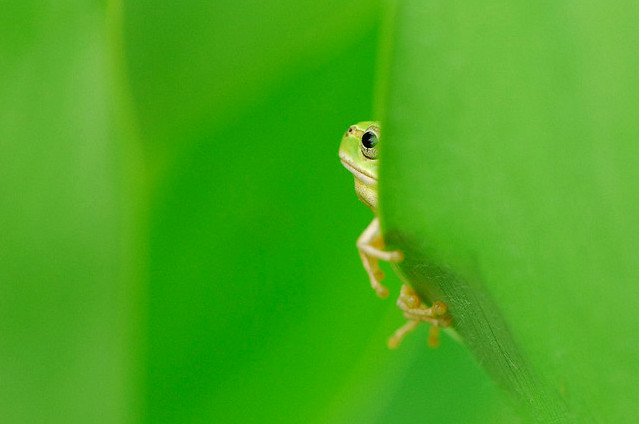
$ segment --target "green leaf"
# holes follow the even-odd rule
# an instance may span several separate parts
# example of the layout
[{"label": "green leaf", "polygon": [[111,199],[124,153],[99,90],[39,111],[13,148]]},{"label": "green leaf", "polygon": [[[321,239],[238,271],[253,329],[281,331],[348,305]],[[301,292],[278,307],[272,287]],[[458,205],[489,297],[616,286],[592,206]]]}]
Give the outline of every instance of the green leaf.
[{"label": "green leaf", "polygon": [[111,60],[106,10],[96,2],[82,5],[54,4],[4,3],[1,20],[0,109],[0,214],[0,353],[0,422],[114,423],[137,420],[139,411],[138,356],[138,267],[141,256],[137,236],[140,226],[136,204],[137,178],[143,168],[130,153],[136,146],[120,120],[114,64]]},{"label": "green leaf", "polygon": [[[402,3],[391,38],[378,35],[379,5],[363,0],[319,2],[177,2],[26,2],[3,3],[0,32],[0,422],[317,422],[322,423],[519,422],[517,414],[489,376],[502,383],[522,416],[622,422],[634,419],[636,356],[636,246],[636,194],[632,110],[636,110],[635,5],[531,5],[524,2],[469,5]],[[445,337],[439,350],[426,349],[426,326],[409,336],[400,349],[389,352],[384,341],[404,321],[392,299],[381,301],[370,290],[353,242],[373,216],[354,197],[352,176],[341,167],[336,154],[341,134],[349,124],[370,118],[379,41],[385,44],[392,73],[379,79],[391,147],[383,152],[382,206],[389,237],[409,253],[406,269],[424,295],[447,296],[467,347]],[[395,292],[401,282],[389,271],[385,283]]]},{"label": "green leaf", "polygon": [[635,2],[598,3],[505,1],[486,2],[412,1],[394,2],[381,101],[386,143],[381,166],[381,211],[388,243],[407,252],[403,269],[424,298],[444,300],[449,305],[458,333],[486,370],[509,395],[521,415],[530,422],[637,422],[638,307],[637,298],[638,235],[637,216],[637,16]]},{"label": "green leaf", "polygon": [[298,71],[313,68],[334,55],[342,48],[370,31],[379,11],[379,3],[361,0],[314,2],[289,1],[248,3],[231,0],[219,0],[214,3],[194,1],[158,4],[154,1],[144,0],[124,3],[125,52],[129,79],[142,133],[154,166],[162,171],[203,132],[223,127],[237,119],[244,111],[287,83],[289,76]]}]

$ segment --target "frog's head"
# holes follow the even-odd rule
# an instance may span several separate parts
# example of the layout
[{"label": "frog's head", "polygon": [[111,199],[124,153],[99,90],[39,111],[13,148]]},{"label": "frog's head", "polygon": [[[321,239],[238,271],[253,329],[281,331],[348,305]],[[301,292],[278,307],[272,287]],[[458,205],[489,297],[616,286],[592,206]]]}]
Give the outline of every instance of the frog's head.
[{"label": "frog's head", "polygon": [[339,150],[339,157],[344,166],[354,175],[355,187],[358,198],[375,211],[377,207],[378,155],[380,132],[380,126],[378,122],[368,121],[355,124],[349,127],[342,139]]}]

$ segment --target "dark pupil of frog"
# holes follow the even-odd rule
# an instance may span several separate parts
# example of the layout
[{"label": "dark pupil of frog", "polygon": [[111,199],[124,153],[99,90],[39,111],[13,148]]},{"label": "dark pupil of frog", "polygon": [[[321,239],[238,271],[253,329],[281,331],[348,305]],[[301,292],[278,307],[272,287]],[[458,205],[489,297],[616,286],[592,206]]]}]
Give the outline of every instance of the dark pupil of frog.
[{"label": "dark pupil of frog", "polygon": [[362,142],[363,146],[369,149],[370,148],[374,147],[377,143],[377,136],[372,132],[368,131],[363,134],[362,138]]}]

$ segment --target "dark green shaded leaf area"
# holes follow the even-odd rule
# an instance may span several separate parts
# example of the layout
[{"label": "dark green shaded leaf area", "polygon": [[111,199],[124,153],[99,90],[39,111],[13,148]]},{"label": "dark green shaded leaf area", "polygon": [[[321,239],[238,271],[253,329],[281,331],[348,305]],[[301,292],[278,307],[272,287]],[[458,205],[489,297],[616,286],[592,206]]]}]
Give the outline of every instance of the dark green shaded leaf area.
[{"label": "dark green shaded leaf area", "polygon": [[401,268],[425,299],[441,299],[449,305],[456,331],[484,369],[505,392],[517,414],[526,422],[637,422],[638,389],[638,230],[637,23],[635,2],[602,3],[493,1],[465,3],[408,1],[391,3],[385,54],[386,74],[379,107],[384,118],[385,143],[381,171],[381,212],[388,244],[407,253]]}]

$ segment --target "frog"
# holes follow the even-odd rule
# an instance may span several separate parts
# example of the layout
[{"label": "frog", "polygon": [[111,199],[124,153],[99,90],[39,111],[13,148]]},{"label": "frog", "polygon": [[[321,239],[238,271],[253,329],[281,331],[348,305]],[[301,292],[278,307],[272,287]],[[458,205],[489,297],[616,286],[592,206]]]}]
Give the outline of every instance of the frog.
[{"label": "frog", "polygon": [[378,211],[378,185],[379,153],[381,142],[380,125],[379,121],[363,121],[350,126],[343,135],[339,149],[339,158],[343,166],[353,175],[355,192],[358,199],[373,212],[374,218],[357,239],[356,246],[363,266],[369,278],[369,282],[376,295],[383,299],[389,296],[389,289],[381,283],[384,277],[379,264],[380,261],[386,261],[403,282],[396,304],[407,320],[405,324],[396,330],[389,338],[387,344],[389,348],[394,349],[400,345],[406,335],[418,327],[420,323],[425,322],[430,325],[427,345],[436,348],[439,344],[439,329],[451,327],[451,318],[446,304],[441,301],[434,301],[430,306],[426,305],[404,276],[399,265],[405,258],[401,250],[387,250],[382,233]]}]

